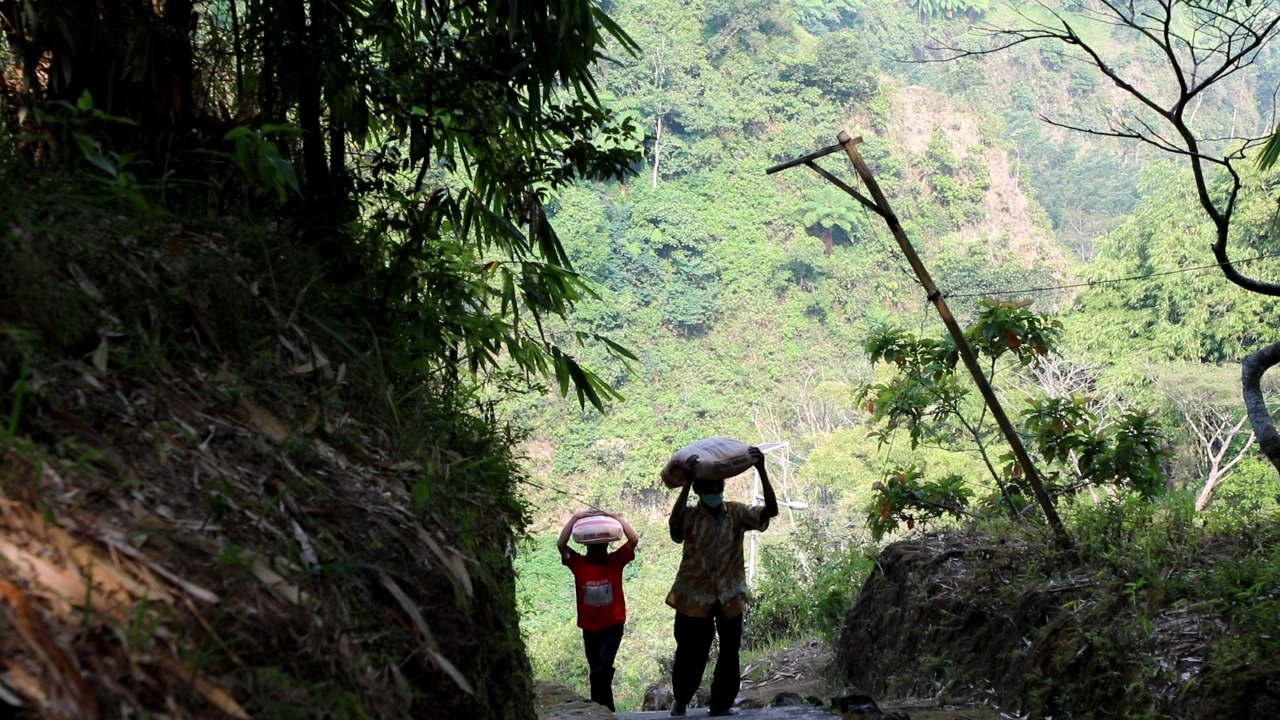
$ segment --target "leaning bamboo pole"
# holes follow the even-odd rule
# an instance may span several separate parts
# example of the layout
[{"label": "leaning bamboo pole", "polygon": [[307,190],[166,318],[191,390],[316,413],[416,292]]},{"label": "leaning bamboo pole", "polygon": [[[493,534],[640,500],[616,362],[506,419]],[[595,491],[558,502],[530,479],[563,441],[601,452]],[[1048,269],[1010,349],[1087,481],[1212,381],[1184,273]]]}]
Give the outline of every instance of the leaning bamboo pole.
[{"label": "leaning bamboo pole", "polygon": [[[968,341],[941,293],[936,286],[868,166],[856,148],[862,140],[842,131],[837,136],[837,144],[768,169],[767,174],[804,164],[844,191],[885,221],[916,276],[956,344],[959,353],[993,416],[1011,448],[1014,456],[1044,513],[1058,543],[1064,550],[1071,550],[1073,544],[1039,475],[1022,442],[980,366]],[[818,166],[815,160],[843,149],[872,198],[867,197],[849,185]]]}]

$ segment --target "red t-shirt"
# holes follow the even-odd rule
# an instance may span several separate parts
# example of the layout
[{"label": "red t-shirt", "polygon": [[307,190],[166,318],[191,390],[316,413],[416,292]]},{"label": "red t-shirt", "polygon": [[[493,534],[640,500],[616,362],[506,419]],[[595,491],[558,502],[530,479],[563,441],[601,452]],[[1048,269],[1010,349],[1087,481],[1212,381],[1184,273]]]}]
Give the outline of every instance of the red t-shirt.
[{"label": "red t-shirt", "polygon": [[622,571],[624,566],[635,558],[634,549],[632,543],[625,543],[622,547],[608,555],[606,562],[596,564],[589,561],[586,556],[570,549],[567,557],[562,562],[573,572],[575,579],[578,621],[577,626],[587,631],[598,632],[625,622],[626,616],[625,600],[622,587]]}]

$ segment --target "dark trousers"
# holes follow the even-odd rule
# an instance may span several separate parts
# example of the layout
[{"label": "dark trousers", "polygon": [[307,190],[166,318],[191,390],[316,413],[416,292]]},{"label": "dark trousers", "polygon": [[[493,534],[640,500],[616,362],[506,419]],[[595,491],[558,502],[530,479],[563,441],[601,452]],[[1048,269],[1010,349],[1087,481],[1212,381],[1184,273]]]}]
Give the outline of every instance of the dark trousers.
[{"label": "dark trousers", "polygon": [[693,617],[677,612],[674,625],[674,637],[677,644],[672,670],[673,699],[680,704],[688,704],[701,684],[714,636],[719,635],[719,653],[713,673],[709,710],[714,712],[725,710],[733,706],[740,686],[739,653],[743,628],[743,615],[727,618],[720,603],[716,603],[706,618]]},{"label": "dark trousers", "polygon": [[601,631],[592,631],[582,630],[586,656],[590,670],[589,677],[591,700],[606,707],[611,711],[615,710],[612,689],[612,681],[615,670],[613,664],[618,651],[623,632],[623,624],[618,624]]}]

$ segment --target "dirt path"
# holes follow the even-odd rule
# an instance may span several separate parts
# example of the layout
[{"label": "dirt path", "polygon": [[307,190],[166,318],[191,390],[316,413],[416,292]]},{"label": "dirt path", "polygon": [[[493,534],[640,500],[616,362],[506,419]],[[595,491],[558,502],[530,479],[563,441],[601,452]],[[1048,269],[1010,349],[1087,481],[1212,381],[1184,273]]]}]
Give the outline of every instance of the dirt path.
[{"label": "dirt path", "polygon": [[[771,707],[752,709],[740,709],[738,717],[744,720],[832,720],[834,716],[830,710],[810,705],[796,705],[798,706]],[[617,714],[618,720],[655,720],[669,717],[668,711],[649,711],[647,712],[623,712]],[[689,720],[698,720],[709,717],[706,709],[690,709],[685,717]]]},{"label": "dirt path", "polygon": [[[834,697],[849,694],[830,675],[831,658],[829,648],[822,642],[809,641],[776,650],[754,658],[744,665],[737,709],[741,720],[833,720],[844,718],[908,717],[912,720],[1004,720],[999,711],[988,707],[941,708],[926,700],[876,701],[884,715],[841,714],[829,706],[823,707],[807,704],[773,705],[782,700],[799,703],[803,699],[818,699],[829,704]],[[535,685],[539,720],[656,720],[669,717],[668,710],[640,711],[624,710],[616,714],[582,697],[567,687],[544,682]],[[688,709],[687,720],[702,720],[709,717],[705,706]]]},{"label": "dirt path", "polygon": [[[827,708],[804,705],[797,706],[771,707],[752,709],[740,709],[738,717],[744,720],[832,720],[843,716]],[[1004,717],[998,711],[988,708],[967,708],[942,710],[929,708],[900,708],[884,707],[886,713],[904,713],[913,720],[999,720]],[[617,714],[618,720],[655,720],[668,717],[668,711],[650,711],[648,712],[622,712]],[[686,717],[690,720],[700,720],[708,717],[706,709],[690,709]],[[863,717],[874,718],[878,716],[844,715],[845,718]]]}]

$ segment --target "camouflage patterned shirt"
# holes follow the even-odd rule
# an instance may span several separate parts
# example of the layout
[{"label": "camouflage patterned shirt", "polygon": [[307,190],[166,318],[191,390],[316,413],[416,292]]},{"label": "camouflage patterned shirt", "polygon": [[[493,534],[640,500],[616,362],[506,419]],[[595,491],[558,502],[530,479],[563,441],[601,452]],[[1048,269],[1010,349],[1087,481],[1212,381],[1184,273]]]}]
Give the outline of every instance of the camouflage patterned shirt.
[{"label": "camouflage patterned shirt", "polygon": [[743,542],[746,530],[767,530],[769,520],[762,520],[763,506],[748,506],[742,503],[725,501],[724,512],[717,517],[701,502],[685,511],[683,531],[683,556],[676,578],[666,600],[667,604],[683,614],[695,617],[707,617],[717,600],[722,604],[726,616],[735,617],[744,611],[749,597],[745,576]]}]

